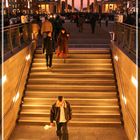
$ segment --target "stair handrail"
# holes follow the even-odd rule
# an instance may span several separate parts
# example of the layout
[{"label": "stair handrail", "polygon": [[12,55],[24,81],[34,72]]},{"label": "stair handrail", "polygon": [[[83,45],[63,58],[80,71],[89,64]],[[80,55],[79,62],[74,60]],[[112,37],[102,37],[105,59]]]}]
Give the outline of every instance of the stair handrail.
[{"label": "stair handrail", "polygon": [[[119,88],[121,88],[123,97],[125,96],[125,92],[122,80],[121,76],[120,69],[117,62],[116,61],[117,72],[118,70],[118,75],[121,87]],[[135,131],[135,135],[137,131],[137,127],[138,128],[136,123],[131,114],[127,106],[125,104],[124,107],[126,110],[132,121],[133,127]],[[121,96],[120,98],[122,98]]]}]

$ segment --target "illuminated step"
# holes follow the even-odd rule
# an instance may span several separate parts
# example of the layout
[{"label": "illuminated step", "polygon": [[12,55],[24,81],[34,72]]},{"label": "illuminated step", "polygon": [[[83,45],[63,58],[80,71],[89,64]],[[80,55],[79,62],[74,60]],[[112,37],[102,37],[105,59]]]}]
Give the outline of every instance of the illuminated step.
[{"label": "illuminated step", "polygon": [[[118,105],[118,101],[117,97],[116,99],[95,99],[89,98],[91,99],[79,98],[67,98],[67,102],[68,101],[73,105],[100,105],[98,106],[103,105],[108,105],[106,106],[113,105]],[[56,102],[56,98],[38,98],[24,97],[24,99],[23,103],[28,103],[32,102],[32,104],[44,105],[48,105],[52,104]]]},{"label": "illuminated step", "polygon": [[[110,59],[111,57],[111,55],[109,54],[71,54],[73,55],[68,54],[68,58],[79,59]],[[43,54],[35,54],[34,57],[37,58],[44,58],[45,60],[45,55]],[[53,58],[57,58],[55,54],[53,57]]]},{"label": "illuminated step", "polygon": [[[114,117],[118,118],[120,117],[120,113],[116,111],[112,112],[99,112],[95,111],[97,112],[92,112],[88,113],[90,112],[86,112],[82,113],[84,112],[77,113],[73,112],[72,114],[73,118],[78,118],[80,117],[89,119],[87,118],[99,118],[97,117],[102,118],[102,117],[105,118],[114,118]],[[41,111],[37,110],[39,111],[35,111],[32,109],[24,109],[21,111],[21,115],[24,116],[33,116],[38,117],[36,116],[41,117],[50,117],[50,111]]]},{"label": "illuminated step", "polygon": [[114,78],[114,74],[113,73],[103,72],[86,73],[79,74],[78,72],[78,74],[64,73],[60,73],[46,72],[33,72],[31,73],[30,74],[30,78],[88,78],[86,79],[91,78]]},{"label": "illuminated step", "polygon": [[80,79],[74,78],[76,79],[72,78],[74,79],[64,79],[62,78],[59,82],[57,78],[47,78],[49,79],[43,78],[29,78],[28,83],[29,84],[65,84],[63,85],[68,84],[66,85],[72,84],[81,85],[79,84],[83,85],[81,84],[88,85],[109,85],[107,84],[111,85],[115,85],[116,84],[114,79],[110,79],[98,78],[98,79],[96,78],[92,79],[94,78],[90,79]]},{"label": "illuminated step", "polygon": [[[72,67],[75,68],[73,67],[78,68],[86,68],[86,67],[90,68],[95,67],[99,67],[97,66],[101,67],[101,66],[106,68],[107,67],[111,68],[112,66],[112,64],[110,63],[96,63],[98,64],[94,63],[85,63],[87,64],[81,63],[66,63],[60,62],[62,63],[53,63],[53,66],[57,67],[61,67],[59,68],[63,67],[68,68],[68,67]],[[46,67],[46,62],[41,62],[43,63],[32,63],[32,67],[42,67],[42,66]]]},{"label": "illuminated step", "polygon": [[25,91],[25,96],[27,97],[42,98],[46,98],[50,97],[53,98],[57,98],[59,96],[64,96],[64,98],[68,98],[72,97],[77,98],[94,98],[94,99],[98,98],[103,99],[116,98],[118,94],[116,93],[118,92],[108,92],[110,91],[104,92],[96,92],[90,91],[92,92],[84,91],[86,92],[82,91],[83,92],[79,91],[81,92],[69,91],[61,91],[61,94],[60,91],[27,91],[29,90]]},{"label": "illuminated step", "polygon": [[[105,106],[91,106],[83,105],[85,106],[79,105],[73,105],[72,108],[72,112],[110,112],[119,111],[119,107],[118,105],[114,106],[116,105],[107,106],[103,105]],[[50,111],[52,105],[35,105],[31,103],[24,103],[22,107],[22,109],[32,109],[37,112],[38,111],[46,111],[44,112]]]},{"label": "illuminated step", "polygon": [[106,85],[90,85],[92,86],[86,85],[72,85],[74,84],[68,85],[64,85],[56,84],[58,85],[54,84],[49,85],[43,84],[45,85],[40,84],[39,86],[39,84],[37,85],[33,84],[35,85],[30,84],[30,85],[28,84],[26,89],[29,91],[29,90],[32,91],[36,90],[37,91],[43,91],[47,90],[45,91],[51,91],[49,90],[54,91],[60,90],[58,91],[116,91],[116,86]]},{"label": "illuminated step", "polygon": [[[89,72],[87,73],[91,72],[89,73],[94,72],[113,72],[113,68],[109,68],[99,67],[93,67],[91,68],[87,67],[83,69],[79,68],[69,67],[70,68],[60,67],[62,68],[56,67],[53,65],[53,67],[51,71],[54,72],[68,72],[77,73],[78,72],[85,73]],[[43,67],[35,67],[31,68],[31,72],[46,72],[47,71],[47,67],[45,66]]]},{"label": "illuminated step", "polygon": [[[67,58],[66,61],[68,63],[111,63],[112,60],[110,59],[91,59],[93,58],[89,59],[76,59],[76,60],[71,58]],[[32,61],[35,63],[39,63],[46,62],[46,59],[44,58],[36,58]],[[57,63],[61,62],[57,59],[53,59],[53,63],[54,63],[58,62]]]},{"label": "illuminated step", "polygon": [[[87,120],[87,118],[83,120],[83,118],[81,119],[82,118],[78,118],[78,120],[71,120],[68,125],[71,126],[120,126],[121,124],[121,120],[120,122],[119,118],[92,118],[91,120]],[[45,118],[47,117],[21,117],[19,120],[19,122],[23,123],[27,124],[25,123],[32,124],[43,125],[43,126],[48,124],[49,126],[50,124],[50,120],[48,119]]]},{"label": "illuminated step", "polygon": [[[99,49],[101,48],[97,48],[91,49],[93,48],[90,48],[86,49],[69,49],[68,52],[70,54],[76,54],[74,53],[79,54],[83,54],[81,53],[86,54],[99,54],[100,53],[101,54],[110,53],[110,49],[108,48],[103,48]],[[38,49],[34,52],[37,54],[39,54],[43,53],[43,50],[42,49]]]}]

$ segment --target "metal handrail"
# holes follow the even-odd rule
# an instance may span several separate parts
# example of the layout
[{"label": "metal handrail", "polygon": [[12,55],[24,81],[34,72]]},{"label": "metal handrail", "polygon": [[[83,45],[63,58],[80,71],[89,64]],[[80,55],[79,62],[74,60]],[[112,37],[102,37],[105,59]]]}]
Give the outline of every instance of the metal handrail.
[{"label": "metal handrail", "polygon": [[16,48],[20,48],[21,46],[25,46],[30,44],[32,41],[32,27],[31,29],[32,24],[30,23],[26,23],[24,24],[17,24],[8,26],[1,28],[2,33],[3,31],[4,39],[4,54],[11,52],[12,53],[15,47]]},{"label": "metal handrail", "polygon": [[[115,40],[118,46],[123,48],[127,50],[129,54],[130,53],[132,53],[135,57],[136,55],[136,39],[135,41],[136,37],[136,26],[128,25],[130,24],[120,23],[116,22],[114,26],[115,26],[114,28],[115,36]],[[140,30],[139,28],[138,30]]]}]

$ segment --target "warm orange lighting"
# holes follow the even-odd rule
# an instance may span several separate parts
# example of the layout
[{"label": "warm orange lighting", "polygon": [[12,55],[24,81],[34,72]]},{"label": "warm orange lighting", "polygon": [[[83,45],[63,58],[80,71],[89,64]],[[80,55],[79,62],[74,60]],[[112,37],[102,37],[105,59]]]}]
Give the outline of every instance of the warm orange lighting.
[{"label": "warm orange lighting", "polygon": [[132,82],[135,87],[137,88],[138,82],[134,76],[132,76],[131,79]]},{"label": "warm orange lighting", "polygon": [[125,106],[127,104],[127,100],[125,96],[123,95],[122,94],[122,99],[123,99]]},{"label": "warm orange lighting", "polygon": [[51,128],[53,127],[49,125],[45,125],[44,128],[46,130],[50,129]]},{"label": "warm orange lighting", "polygon": [[7,76],[5,75],[3,76],[2,77],[2,84],[4,84],[7,80]]},{"label": "warm orange lighting", "polygon": [[109,10],[116,10],[117,9],[117,5],[115,4],[111,4],[107,3],[109,4],[105,4],[105,12],[107,12],[107,13],[111,11]]},{"label": "warm orange lighting", "polygon": [[13,102],[16,102],[18,100],[19,96],[19,91],[13,98]]},{"label": "warm orange lighting", "polygon": [[114,58],[117,62],[118,60],[119,59],[117,55],[115,55]]},{"label": "warm orange lighting", "polygon": [[30,58],[30,54],[26,56],[26,59],[27,61],[30,60],[31,56]]}]

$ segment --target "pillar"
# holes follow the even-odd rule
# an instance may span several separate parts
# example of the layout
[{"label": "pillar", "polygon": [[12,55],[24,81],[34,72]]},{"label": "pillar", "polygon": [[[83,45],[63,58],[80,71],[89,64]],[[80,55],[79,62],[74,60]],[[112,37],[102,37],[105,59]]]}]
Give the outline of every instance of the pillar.
[{"label": "pillar", "polygon": [[94,0],[94,12],[98,12],[98,5],[97,0]]},{"label": "pillar", "polygon": [[58,5],[57,12],[60,13],[62,12],[62,4],[61,0],[58,0]]},{"label": "pillar", "polygon": [[87,0],[87,12],[90,12],[90,0]]},{"label": "pillar", "polygon": [[83,0],[81,0],[80,7],[80,12],[84,11],[83,10]]},{"label": "pillar", "polygon": [[68,0],[65,0],[65,7],[66,11],[65,11],[67,14],[68,10]]},{"label": "pillar", "polygon": [[72,12],[76,11],[74,9],[74,0],[72,0]]}]

